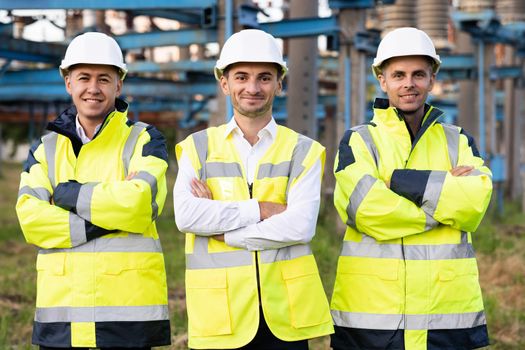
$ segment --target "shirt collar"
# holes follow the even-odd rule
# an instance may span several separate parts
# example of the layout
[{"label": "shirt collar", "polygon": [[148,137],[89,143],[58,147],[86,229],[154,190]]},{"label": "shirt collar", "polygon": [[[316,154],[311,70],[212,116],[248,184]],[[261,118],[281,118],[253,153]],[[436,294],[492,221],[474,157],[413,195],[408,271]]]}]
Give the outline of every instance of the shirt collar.
[{"label": "shirt collar", "polygon": [[[76,131],[77,134],[82,141],[83,144],[90,142],[91,140],[86,134],[79,120],[78,114],[77,114],[75,119]],[[97,125],[95,129],[94,135],[96,135],[100,128],[102,124],[103,123],[101,123]]]},{"label": "shirt collar", "polygon": [[[277,124],[274,118],[272,117],[269,123],[262,129],[258,133],[259,139],[265,134],[269,135],[273,139],[275,139],[277,132]],[[240,136],[244,135],[242,131],[236,122],[235,118],[231,118],[231,119],[226,125],[224,136],[226,138],[233,132],[239,133]]]}]

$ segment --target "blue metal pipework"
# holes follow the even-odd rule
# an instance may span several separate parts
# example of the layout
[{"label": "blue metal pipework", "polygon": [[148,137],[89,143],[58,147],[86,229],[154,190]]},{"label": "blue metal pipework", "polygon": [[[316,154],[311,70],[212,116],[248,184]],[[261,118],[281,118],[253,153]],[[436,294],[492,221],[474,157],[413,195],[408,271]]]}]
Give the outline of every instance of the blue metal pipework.
[{"label": "blue metal pipework", "polygon": [[49,63],[58,63],[65,52],[66,46],[62,44],[30,41],[22,39],[17,39],[9,37],[0,36],[0,57],[10,59],[25,61],[33,61]]},{"label": "blue metal pipework", "polygon": [[484,91],[485,87],[484,76],[484,43],[481,39],[478,43],[478,98],[479,120],[479,150],[482,158],[485,158],[485,124]]},{"label": "blue metal pipework", "polygon": [[351,92],[352,94],[351,85],[351,61],[350,57],[344,57],[344,69],[345,73],[344,82],[344,90],[345,96],[347,100],[344,107],[344,116],[345,130],[350,129],[351,125]]},{"label": "blue metal pipework", "polygon": [[163,0],[128,0],[124,1],[120,0],[41,0],[37,1],[33,0],[0,0],[0,9],[8,10],[25,9],[113,9],[119,10],[132,9],[191,9],[209,7],[217,4],[217,0]]},{"label": "blue metal pipework", "polygon": [[174,46],[188,46],[192,44],[205,44],[212,43],[217,41],[217,29],[180,29],[182,30],[159,31],[140,33],[133,33],[116,36],[114,38],[119,44],[122,50],[150,47]]},{"label": "blue metal pipework", "polygon": [[[233,33],[233,19],[234,11],[233,0],[226,0],[225,5],[225,24],[224,43]],[[233,108],[230,96],[226,96],[226,114],[225,119],[226,121],[230,120],[233,116]]]}]

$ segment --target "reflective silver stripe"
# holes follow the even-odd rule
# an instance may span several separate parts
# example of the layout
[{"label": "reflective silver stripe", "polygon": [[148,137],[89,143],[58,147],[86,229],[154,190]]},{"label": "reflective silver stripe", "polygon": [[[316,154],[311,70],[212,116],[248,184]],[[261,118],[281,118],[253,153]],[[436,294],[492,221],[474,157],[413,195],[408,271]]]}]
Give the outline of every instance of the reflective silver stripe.
[{"label": "reflective silver stripe", "polygon": [[87,240],[85,225],[85,221],[77,215],[69,211],[69,223],[70,235],[71,245],[74,247],[78,246],[86,242]]},{"label": "reflective silver stripe", "polygon": [[348,206],[346,211],[348,216],[347,225],[356,228],[356,219],[357,211],[360,205],[376,181],[376,179],[370,175],[366,174],[359,180],[354,189],[350,197]]},{"label": "reflective silver stripe", "polygon": [[291,162],[288,182],[286,190],[286,196],[288,196],[289,190],[292,183],[295,179],[301,175],[305,168],[303,163],[311,148],[314,141],[305,136],[298,134],[298,139],[293,151],[292,156]]},{"label": "reflective silver stripe", "polygon": [[149,305],[147,306],[107,306],[85,307],[59,307],[37,308],[35,314],[35,321],[43,323],[58,322],[88,322],[139,321],[167,320],[169,317],[168,305]]},{"label": "reflective silver stripe", "polygon": [[77,247],[64,249],[40,249],[38,254],[65,253],[63,252],[72,253],[99,252],[132,252],[161,253],[162,251],[160,240],[133,234],[128,237],[100,238],[89,241]]},{"label": "reflective silver stripe", "polygon": [[454,259],[475,258],[473,246],[469,243],[463,243],[462,237],[462,243],[458,244],[415,245],[386,244],[363,242],[344,241],[341,253],[341,256],[366,257],[370,258],[391,259],[418,260],[443,260]]},{"label": "reflective silver stripe", "polygon": [[186,269],[205,269],[222,268],[243,266],[252,265],[253,263],[253,255],[251,252],[244,250],[240,250],[236,251],[220,252],[215,253],[201,254],[186,254]]},{"label": "reflective silver stripe", "polygon": [[372,314],[351,312],[347,312],[336,310],[331,310],[331,312],[335,325],[343,327],[384,330],[389,330],[404,329],[404,316],[401,314]]},{"label": "reflective silver stripe", "polygon": [[278,249],[266,250],[260,251],[260,258],[262,263],[272,263],[278,261],[290,260],[304,256],[312,255],[312,251],[310,245],[306,244],[299,244]]},{"label": "reflective silver stripe", "polygon": [[290,170],[291,161],[285,161],[278,164],[267,163],[261,164],[260,163],[257,178],[259,180],[264,178],[287,177]]},{"label": "reflective silver stripe", "polygon": [[253,263],[253,253],[245,250],[240,250],[224,252],[210,253],[208,251],[208,237],[196,236],[194,243],[194,249],[192,254],[186,254],[186,269],[205,269],[222,268],[252,265]]},{"label": "reflective silver stripe", "polygon": [[25,186],[20,189],[18,193],[18,197],[19,197],[25,194],[29,195],[41,200],[45,201],[49,201],[51,197],[51,195],[49,191],[45,188],[41,187],[36,188],[32,188],[28,186]]},{"label": "reflective silver stripe", "polygon": [[361,125],[350,129],[358,133],[362,138],[366,146],[375,162],[377,168],[378,166],[379,168],[379,154],[376,146],[374,142],[371,134],[368,128],[368,125]]},{"label": "reflective silver stripe", "polygon": [[441,124],[443,128],[447,141],[447,145],[449,157],[451,163],[451,167],[454,168],[458,165],[459,141],[460,133],[457,127],[447,124]]},{"label": "reflective silver stripe", "polygon": [[426,223],[425,224],[425,231],[427,231],[437,226],[438,226],[439,222],[432,217],[432,216],[425,212]]},{"label": "reflective silver stripe", "polygon": [[149,173],[145,171],[141,171],[132,178],[134,179],[139,179],[143,180],[148,183],[150,187],[151,195],[152,203],[151,201],[152,213],[152,220],[156,220],[158,215],[158,205],[156,201],[157,192],[158,192],[157,184],[157,180],[154,176]]},{"label": "reflective silver stripe", "polygon": [[348,241],[344,241],[342,247],[341,256],[366,257],[375,258],[398,259],[403,259],[403,248],[401,244],[390,244],[368,243]]},{"label": "reflective silver stripe", "polygon": [[78,215],[84,219],[91,222],[91,205],[94,188],[98,183],[90,182],[91,183],[86,183],[81,186],[77,200],[76,207]]},{"label": "reflective silver stripe", "polygon": [[56,185],[55,172],[55,164],[56,146],[58,138],[58,134],[54,132],[46,135],[42,137],[42,141],[44,145],[44,149],[46,157],[47,164],[48,170],[48,177],[50,181],[53,188],[54,189]]},{"label": "reflective silver stripe", "polygon": [[207,162],[206,165],[205,174],[205,178],[222,177],[242,177],[242,171],[239,164],[237,163],[213,162]]},{"label": "reflective silver stripe", "polygon": [[132,125],[130,133],[127,139],[123,149],[122,155],[122,159],[124,166],[125,176],[127,176],[129,171],[129,164],[136,144],[140,134],[148,125],[142,122],[137,122]]},{"label": "reflective silver stripe", "polygon": [[436,209],[440,196],[447,172],[445,171],[431,171],[427,183],[423,197],[423,203],[421,207],[425,212],[432,216]]},{"label": "reflective silver stripe", "polygon": [[488,176],[492,181],[492,176],[489,174],[483,172],[478,169],[474,169],[466,176],[484,176],[482,175]]},{"label": "reflective silver stripe", "polygon": [[193,134],[193,140],[199,160],[202,169],[199,170],[200,180],[206,180],[206,163],[208,148],[208,136],[206,130],[203,130]]},{"label": "reflective silver stripe", "polygon": [[406,315],[405,329],[410,330],[423,330],[428,329],[432,330],[443,329],[459,329],[477,327],[486,324],[485,314],[482,310],[478,312],[447,314],[414,315]]},{"label": "reflective silver stripe", "polygon": [[477,327],[486,324],[486,320],[484,311],[466,313],[444,314],[414,315],[390,314],[375,314],[351,312],[347,312],[336,310],[331,310],[332,316],[336,325],[344,327],[367,329],[389,330],[402,329],[412,330],[439,329],[457,329]]}]

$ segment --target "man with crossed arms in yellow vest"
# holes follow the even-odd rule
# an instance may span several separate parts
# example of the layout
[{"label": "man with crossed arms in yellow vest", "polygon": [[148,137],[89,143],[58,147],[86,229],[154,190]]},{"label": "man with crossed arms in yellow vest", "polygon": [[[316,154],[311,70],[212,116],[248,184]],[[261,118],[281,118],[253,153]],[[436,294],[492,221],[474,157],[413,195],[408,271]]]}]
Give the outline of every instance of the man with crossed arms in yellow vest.
[{"label": "man with crossed arms in yellow vest", "polygon": [[399,28],[387,34],[380,43],[372,69],[388,99],[376,99],[372,122],[348,130],[341,141],[335,164],[336,185],[334,199],[339,215],[347,225],[335,283],[331,305],[335,326],[332,344],[333,349],[398,349],[417,350],[472,349],[489,345],[476,261],[473,250],[471,233],[476,230],[487,208],[492,191],[491,172],[485,165],[472,139],[462,128],[442,122],[443,112],[425,103],[441,63],[431,40],[424,32],[414,28]]},{"label": "man with crossed arms in yellow vest", "polygon": [[215,68],[215,75],[224,94],[231,97],[234,113],[230,122],[195,133],[176,146],[179,171],[174,188],[174,207],[177,226],[186,236],[186,296],[189,332],[189,347],[195,349],[308,349],[308,339],[329,334],[333,331],[328,305],[309,243],[314,235],[320,200],[320,187],[326,151],[320,144],[285,127],[277,125],[272,115],[273,99],[282,91],[282,80],[288,69],[275,38],[260,30],[248,29],[234,34],[225,43]]}]

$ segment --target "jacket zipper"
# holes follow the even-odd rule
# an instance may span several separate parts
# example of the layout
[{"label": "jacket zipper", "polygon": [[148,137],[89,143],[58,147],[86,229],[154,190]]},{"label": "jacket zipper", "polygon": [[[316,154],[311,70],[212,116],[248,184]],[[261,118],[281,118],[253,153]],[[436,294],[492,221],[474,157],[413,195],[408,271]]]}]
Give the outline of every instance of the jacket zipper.
[{"label": "jacket zipper", "polygon": [[[259,265],[258,261],[259,255],[259,251],[255,251],[255,258],[256,276],[257,290],[258,294],[258,298],[260,310],[261,313],[262,311],[262,301],[260,287],[260,280]],[[253,183],[248,183],[248,188],[250,199],[253,199]]]}]

